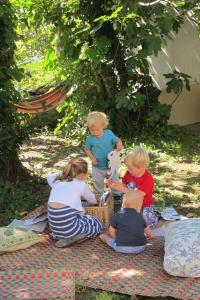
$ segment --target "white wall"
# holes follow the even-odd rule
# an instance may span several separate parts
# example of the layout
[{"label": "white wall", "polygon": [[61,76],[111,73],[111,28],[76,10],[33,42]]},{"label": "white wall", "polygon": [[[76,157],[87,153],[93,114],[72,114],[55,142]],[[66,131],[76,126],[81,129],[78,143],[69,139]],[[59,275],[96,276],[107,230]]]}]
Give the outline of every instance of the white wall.
[{"label": "white wall", "polygon": [[[171,124],[186,125],[195,123],[200,122],[200,84],[195,84],[191,86],[191,91],[189,92],[185,90],[183,92],[176,101],[173,105],[170,118],[169,120],[169,124]],[[161,94],[159,99],[161,103],[166,103],[171,104],[176,95],[171,93],[170,94],[164,91]]]},{"label": "white wall", "polygon": [[185,22],[180,29],[178,34],[172,33],[173,40],[168,40],[167,45],[162,48],[162,50],[157,57],[150,56],[149,60],[151,67],[151,73],[155,84],[159,89],[163,91],[160,96],[160,103],[171,103],[175,97],[175,95],[166,93],[166,80],[163,74],[172,72],[175,68],[181,72],[186,73],[192,77],[190,82],[191,86],[191,92],[184,91],[173,106],[171,116],[169,122],[171,124],[176,124],[183,125],[200,122],[200,37],[199,39],[196,26],[189,18],[185,18]]}]

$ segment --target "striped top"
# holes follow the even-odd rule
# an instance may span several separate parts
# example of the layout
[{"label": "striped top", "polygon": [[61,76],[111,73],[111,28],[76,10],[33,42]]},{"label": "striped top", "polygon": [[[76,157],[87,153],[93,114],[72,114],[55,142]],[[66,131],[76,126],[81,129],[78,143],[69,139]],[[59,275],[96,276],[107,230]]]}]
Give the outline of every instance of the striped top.
[{"label": "striped top", "polygon": [[81,216],[76,210],[69,207],[59,208],[55,208],[48,206],[48,215],[49,225],[54,237],[61,238],[67,238],[75,236],[81,233],[86,235],[88,237],[95,237],[102,232],[103,228],[101,223],[96,217],[88,215],[85,215]]},{"label": "striped top", "polygon": [[77,212],[75,209],[69,208],[56,209],[49,206],[48,209],[48,218],[50,227],[53,233],[58,237],[64,237],[66,236],[71,237],[84,232],[84,223],[80,221],[82,220],[78,218],[77,217]]}]

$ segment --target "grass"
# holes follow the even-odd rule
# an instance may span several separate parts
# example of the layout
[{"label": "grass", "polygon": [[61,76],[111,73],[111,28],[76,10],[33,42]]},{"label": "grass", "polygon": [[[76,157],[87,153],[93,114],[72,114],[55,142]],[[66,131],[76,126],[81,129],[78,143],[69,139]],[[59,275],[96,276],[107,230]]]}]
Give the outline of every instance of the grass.
[{"label": "grass", "polygon": [[96,299],[97,300],[130,300],[131,298],[131,296],[122,294],[109,292],[87,288],[80,286],[76,286],[76,300],[92,300]]},{"label": "grass", "polygon": [[[149,152],[151,159],[150,170],[153,174],[155,179],[155,187],[154,194],[157,204],[169,206],[172,205],[181,213],[190,217],[200,217],[200,166],[199,162],[200,137],[193,137],[189,135],[180,133],[176,138],[167,140],[161,139],[150,139],[142,138],[124,142],[125,147],[122,156],[122,162],[120,172],[122,176],[126,168],[123,162],[123,158],[129,150],[130,151],[134,144],[142,144]],[[47,132],[43,134],[32,136],[30,140],[25,143],[21,149],[20,156],[22,162],[30,171],[35,176],[45,179],[47,175],[62,168],[69,159],[79,156],[84,157],[84,152],[82,146],[71,140],[67,140],[59,136],[56,137]],[[14,217],[19,216],[35,205],[38,205],[43,202],[47,201],[49,190],[46,184],[40,182],[39,189],[36,183],[34,189],[30,189],[30,183],[22,188],[16,194],[14,192],[16,205],[9,216],[4,215],[4,224]],[[88,300],[92,299],[103,300],[131,300],[131,296],[97,290],[88,289],[82,286],[76,286],[76,300]],[[137,299],[142,299],[146,300],[151,299],[164,299],[162,298],[153,298],[137,296]],[[3,202],[2,197],[3,194],[1,190],[0,203],[0,211]],[[91,170],[90,168],[88,181],[91,183]],[[27,196],[31,202],[27,207]],[[7,187],[11,194],[12,189]],[[164,298],[168,300],[173,298]],[[37,199],[36,203],[34,199]]]}]

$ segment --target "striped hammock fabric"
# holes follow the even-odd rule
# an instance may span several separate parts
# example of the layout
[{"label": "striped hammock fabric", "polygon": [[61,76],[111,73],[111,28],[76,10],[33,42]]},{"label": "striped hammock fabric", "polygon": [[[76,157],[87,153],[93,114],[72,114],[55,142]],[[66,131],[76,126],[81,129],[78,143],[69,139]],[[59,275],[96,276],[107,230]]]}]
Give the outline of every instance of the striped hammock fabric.
[{"label": "striped hammock fabric", "polygon": [[32,97],[30,98],[22,98],[22,99],[18,104],[14,104],[16,108],[17,112],[29,113],[33,114],[45,112],[49,111],[53,109],[62,103],[66,98],[68,93],[65,86],[62,83],[61,85],[57,87],[51,91],[41,95]]}]

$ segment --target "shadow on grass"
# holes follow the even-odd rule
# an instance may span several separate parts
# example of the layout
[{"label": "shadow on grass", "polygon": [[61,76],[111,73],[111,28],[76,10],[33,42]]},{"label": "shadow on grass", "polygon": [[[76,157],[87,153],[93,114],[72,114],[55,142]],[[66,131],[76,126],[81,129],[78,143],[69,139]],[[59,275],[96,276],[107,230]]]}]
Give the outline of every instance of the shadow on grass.
[{"label": "shadow on grass", "polygon": [[27,143],[25,148],[24,146],[22,150],[21,159],[22,163],[28,163],[28,164],[41,162],[44,168],[48,168],[61,161],[67,161],[73,157],[81,157],[85,156],[85,153],[82,147],[78,145],[68,144],[63,140],[57,142],[50,139],[51,138],[47,139],[40,140],[42,139],[38,137],[38,138],[31,139],[31,141]]},{"label": "shadow on grass", "polygon": [[[182,159],[180,160],[184,162],[191,163],[194,159],[200,161],[199,153],[200,145],[200,136],[192,136],[186,132],[178,132],[177,135],[173,135],[168,137],[159,137],[161,138],[156,137],[140,136],[139,138],[135,138],[125,142],[126,147],[130,149],[135,145],[143,144],[151,149],[150,154],[152,162],[155,161],[159,161],[160,157],[159,152],[162,152],[166,154],[175,159],[177,158]],[[156,149],[156,152],[152,151]]]},{"label": "shadow on grass", "polygon": [[170,141],[165,140],[167,141],[160,140],[150,141],[155,148],[163,151],[168,155],[176,159],[176,158],[180,158],[182,162],[184,162],[191,163],[195,158],[198,162],[199,160],[200,139],[200,137],[194,137],[185,134],[184,136],[179,136],[176,138],[168,140]]},{"label": "shadow on grass", "polygon": [[0,181],[0,212],[1,210],[0,219],[0,226],[8,225],[13,219],[20,219],[29,212],[37,207],[41,206],[47,201],[50,189],[46,182],[42,179],[38,177],[34,176],[28,180],[23,182],[16,185],[10,182],[6,181]]}]

